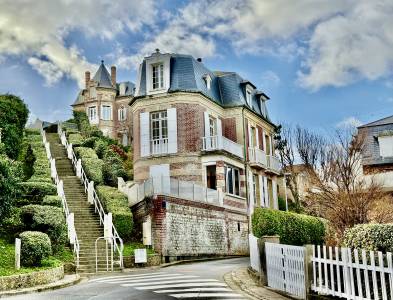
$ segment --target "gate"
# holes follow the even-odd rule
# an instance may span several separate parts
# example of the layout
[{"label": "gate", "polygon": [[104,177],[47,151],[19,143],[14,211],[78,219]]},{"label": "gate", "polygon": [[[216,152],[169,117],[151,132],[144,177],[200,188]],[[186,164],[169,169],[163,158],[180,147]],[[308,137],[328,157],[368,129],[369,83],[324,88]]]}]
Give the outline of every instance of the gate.
[{"label": "gate", "polygon": [[306,250],[304,247],[284,245],[283,244],[265,243],[266,263],[268,286],[274,289],[276,289],[301,298],[306,300],[305,266],[305,260]]}]

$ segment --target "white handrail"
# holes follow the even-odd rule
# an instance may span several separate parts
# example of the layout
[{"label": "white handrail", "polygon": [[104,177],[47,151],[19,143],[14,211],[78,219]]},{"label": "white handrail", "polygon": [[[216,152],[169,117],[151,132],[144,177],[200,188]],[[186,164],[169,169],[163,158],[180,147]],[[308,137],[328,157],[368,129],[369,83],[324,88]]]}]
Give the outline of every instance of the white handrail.
[{"label": "white handrail", "polygon": [[[120,237],[114,225],[112,223],[113,242],[114,250],[118,251],[120,263],[120,267],[123,268],[123,250],[124,248],[123,241]],[[69,144],[66,137],[65,132],[63,132],[61,127],[62,125],[60,122],[58,125],[58,133],[61,139],[62,143],[66,149],[70,149],[72,159],[71,160],[73,166],[76,172],[77,168],[78,161],[72,147],[72,144]],[[95,212],[99,214],[100,225],[104,225],[104,218],[105,212],[94,187],[93,188],[93,203],[95,208]],[[88,191],[89,181],[85,172],[82,166],[80,167],[81,173],[81,183],[83,184],[86,194]]]},{"label": "white handrail", "polygon": [[51,166],[51,176],[56,184],[57,190],[58,195],[61,199],[63,209],[67,222],[68,234],[72,236],[72,241],[69,235],[70,243],[73,244],[73,251],[76,256],[76,266],[79,267],[79,258],[80,246],[74,224],[69,224],[68,218],[71,213],[68,206],[65,195],[63,187],[63,181],[60,181],[55,164],[51,162],[55,160],[52,156],[50,152],[49,142],[47,142],[46,136],[46,132],[41,127],[41,133],[43,140],[44,144],[49,146],[46,146],[47,155]]}]

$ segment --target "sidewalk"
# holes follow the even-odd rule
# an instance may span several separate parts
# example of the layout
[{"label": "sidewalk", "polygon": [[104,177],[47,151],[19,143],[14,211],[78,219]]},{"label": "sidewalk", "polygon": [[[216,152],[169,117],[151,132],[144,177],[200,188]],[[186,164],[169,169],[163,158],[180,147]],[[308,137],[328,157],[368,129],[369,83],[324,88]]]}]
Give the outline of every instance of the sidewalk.
[{"label": "sidewalk", "polygon": [[75,275],[65,275],[64,278],[58,281],[44,285],[40,285],[28,288],[13,290],[4,291],[0,292],[0,298],[18,295],[23,294],[28,294],[37,292],[41,292],[47,290],[51,290],[58,289],[70,286],[78,283],[83,279],[77,274],[73,274]]},{"label": "sidewalk", "polygon": [[225,282],[235,291],[240,291],[251,299],[274,300],[287,300],[291,298],[285,297],[274,292],[266,288],[257,285],[256,283],[248,273],[247,268],[243,267],[245,268],[240,268],[226,274],[224,277]]}]

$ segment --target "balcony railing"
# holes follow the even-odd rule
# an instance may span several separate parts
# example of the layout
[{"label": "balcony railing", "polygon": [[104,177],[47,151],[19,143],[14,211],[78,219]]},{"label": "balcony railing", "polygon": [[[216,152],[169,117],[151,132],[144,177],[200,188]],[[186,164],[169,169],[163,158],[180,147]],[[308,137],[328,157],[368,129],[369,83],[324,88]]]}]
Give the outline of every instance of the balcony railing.
[{"label": "balcony railing", "polygon": [[266,153],[264,151],[254,147],[250,147],[248,150],[249,155],[249,159],[250,163],[257,164],[266,167],[268,166],[268,162]]},{"label": "balcony railing", "polygon": [[268,164],[269,169],[273,171],[274,172],[279,173],[281,170],[281,164],[278,158],[277,157],[272,155],[269,155],[267,156]]},{"label": "balcony railing", "polygon": [[151,149],[151,153],[152,155],[167,154],[168,152],[168,138],[164,138],[162,139],[155,139],[150,141]]},{"label": "balcony railing", "polygon": [[243,153],[243,146],[232,141],[228,139],[223,136],[208,136],[202,138],[203,143],[202,148],[202,150],[207,151],[223,150],[228,152],[240,158],[243,158],[244,154]]}]

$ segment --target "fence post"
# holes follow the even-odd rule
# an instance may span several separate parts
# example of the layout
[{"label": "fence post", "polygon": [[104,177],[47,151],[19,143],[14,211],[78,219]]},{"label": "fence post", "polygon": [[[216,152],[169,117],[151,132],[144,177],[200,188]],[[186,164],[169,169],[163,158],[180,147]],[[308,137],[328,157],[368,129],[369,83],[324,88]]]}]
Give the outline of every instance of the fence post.
[{"label": "fence post", "polygon": [[76,171],[76,176],[79,178],[81,178],[82,174],[82,166],[81,159],[79,159],[77,160]]},{"label": "fence post", "polygon": [[94,202],[94,197],[93,193],[94,189],[94,182],[92,181],[91,180],[88,184],[88,202],[91,204],[95,203]]},{"label": "fence post", "polygon": [[56,169],[55,162],[55,158],[52,158],[50,162],[51,170],[51,176],[54,180],[56,176]]},{"label": "fence post", "polygon": [[17,238],[15,240],[15,269],[19,270],[20,268],[21,249],[21,239]]},{"label": "fence post", "polygon": [[264,236],[259,239],[258,240],[258,247],[260,256],[261,268],[261,275],[260,282],[263,286],[267,286],[268,285],[266,265],[266,257],[265,244],[266,242],[279,244],[280,242],[280,237],[278,236]]},{"label": "fence post", "polygon": [[68,144],[67,149],[67,155],[68,159],[72,160],[72,151],[73,147],[72,144]]},{"label": "fence post", "polygon": [[313,249],[314,245],[308,244],[309,245],[305,245],[304,265],[305,279],[305,299],[306,299],[310,296],[311,292],[311,283],[313,276],[313,266],[312,261]]}]

